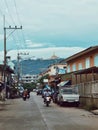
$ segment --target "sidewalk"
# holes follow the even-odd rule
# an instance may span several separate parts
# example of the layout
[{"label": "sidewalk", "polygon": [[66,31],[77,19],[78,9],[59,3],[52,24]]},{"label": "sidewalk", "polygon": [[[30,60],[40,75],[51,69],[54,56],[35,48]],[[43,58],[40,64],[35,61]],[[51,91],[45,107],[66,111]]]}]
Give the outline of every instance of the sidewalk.
[{"label": "sidewalk", "polygon": [[6,105],[10,105],[12,101],[11,99],[7,99],[4,101],[0,101],[0,110],[4,110]]},{"label": "sidewalk", "polygon": [[91,112],[96,115],[98,115],[98,109],[94,110],[91,111]]}]

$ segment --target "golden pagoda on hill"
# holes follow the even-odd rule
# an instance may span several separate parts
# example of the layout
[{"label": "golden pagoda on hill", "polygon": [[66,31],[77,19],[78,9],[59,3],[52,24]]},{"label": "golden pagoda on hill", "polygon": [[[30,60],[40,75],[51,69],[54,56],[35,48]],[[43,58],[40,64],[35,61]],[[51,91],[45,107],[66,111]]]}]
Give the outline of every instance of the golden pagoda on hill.
[{"label": "golden pagoda on hill", "polygon": [[60,58],[56,56],[54,52],[50,59],[58,59]]}]

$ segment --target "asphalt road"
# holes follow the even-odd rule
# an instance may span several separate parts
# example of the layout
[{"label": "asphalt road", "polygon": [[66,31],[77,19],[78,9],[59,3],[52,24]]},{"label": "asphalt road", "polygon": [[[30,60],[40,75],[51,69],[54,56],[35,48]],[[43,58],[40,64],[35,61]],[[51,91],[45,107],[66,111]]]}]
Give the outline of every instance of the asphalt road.
[{"label": "asphalt road", "polygon": [[21,98],[17,99],[12,99],[7,101],[4,105],[0,105],[0,130],[98,130],[98,115],[94,115],[91,113],[82,109],[77,108],[73,107],[61,107],[53,103],[51,103],[49,107],[46,107],[44,103],[43,102],[43,98],[42,100],[41,96],[37,96],[35,93],[31,93],[31,98],[25,101],[24,102]]}]

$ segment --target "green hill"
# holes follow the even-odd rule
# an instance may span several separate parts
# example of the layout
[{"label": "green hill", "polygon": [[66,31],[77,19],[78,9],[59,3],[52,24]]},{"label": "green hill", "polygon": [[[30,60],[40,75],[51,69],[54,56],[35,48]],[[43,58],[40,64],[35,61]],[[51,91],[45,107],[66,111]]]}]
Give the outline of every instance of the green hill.
[{"label": "green hill", "polygon": [[[62,60],[63,59],[52,59],[48,60],[47,58],[47,60],[43,60],[39,59],[35,60],[27,59],[29,60],[24,60],[20,61],[19,65],[19,69],[21,74],[29,74],[33,75],[34,74],[38,74],[44,71],[52,64],[58,63],[58,62]],[[15,65],[16,71],[17,73],[18,69],[16,68],[18,68],[17,64],[18,66],[17,61],[13,61]]]}]

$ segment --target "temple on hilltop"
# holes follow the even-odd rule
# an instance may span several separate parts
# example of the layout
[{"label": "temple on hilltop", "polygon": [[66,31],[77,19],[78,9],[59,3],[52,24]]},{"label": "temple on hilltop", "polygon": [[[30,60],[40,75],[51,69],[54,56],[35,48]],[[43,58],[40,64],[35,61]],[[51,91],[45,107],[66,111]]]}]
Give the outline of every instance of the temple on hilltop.
[{"label": "temple on hilltop", "polygon": [[56,56],[54,52],[53,55],[49,58],[52,59],[58,59],[60,58]]}]

